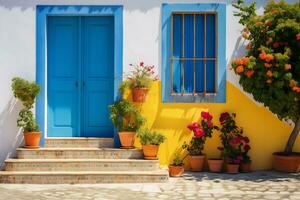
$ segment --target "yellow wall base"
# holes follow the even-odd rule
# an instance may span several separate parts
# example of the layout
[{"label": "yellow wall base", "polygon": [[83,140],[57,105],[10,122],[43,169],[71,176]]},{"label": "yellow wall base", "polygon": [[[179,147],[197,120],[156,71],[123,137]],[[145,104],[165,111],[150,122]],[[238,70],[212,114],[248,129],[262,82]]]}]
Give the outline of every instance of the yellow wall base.
[{"label": "yellow wall base", "polygon": [[[243,127],[245,135],[249,137],[251,147],[250,154],[253,163],[252,166],[254,170],[272,169],[272,153],[283,150],[289,135],[293,128],[286,123],[281,121],[263,106],[259,106],[255,103],[235,86],[227,81],[227,92],[226,103],[161,103],[161,82],[155,82],[150,89],[147,99],[145,103],[137,106],[140,106],[143,115],[147,120],[147,127],[158,131],[164,134],[168,139],[160,146],[159,153],[160,164],[166,166],[171,163],[176,149],[180,148],[184,141],[189,141],[193,134],[186,128],[189,123],[199,121],[201,111],[208,111],[214,116],[213,123],[219,125],[218,119],[221,112],[233,112],[237,114],[237,122],[239,126]],[[215,158],[220,156],[220,152],[217,149],[220,143],[218,131],[215,131],[212,138],[208,138],[205,147],[204,152],[208,158]],[[294,147],[294,151],[300,151],[300,138],[299,136]],[[131,96],[129,92],[124,95],[130,100]],[[135,145],[140,147],[138,140]],[[185,165],[188,165],[187,160]]]}]

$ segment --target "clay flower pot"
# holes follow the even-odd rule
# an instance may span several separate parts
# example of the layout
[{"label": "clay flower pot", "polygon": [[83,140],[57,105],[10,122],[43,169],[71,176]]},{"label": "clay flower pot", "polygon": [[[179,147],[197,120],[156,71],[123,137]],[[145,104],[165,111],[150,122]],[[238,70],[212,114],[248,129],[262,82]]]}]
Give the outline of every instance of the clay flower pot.
[{"label": "clay flower pot", "polygon": [[208,161],[209,171],[212,172],[221,172],[222,170],[223,165],[224,161],[223,159],[209,159]]},{"label": "clay flower pot", "polygon": [[293,153],[289,155],[285,155],[284,153],[274,153],[273,156],[273,169],[277,171],[285,172],[290,173],[295,173],[300,172],[300,153]]},{"label": "clay flower pot", "polygon": [[131,149],[129,148],[134,148],[133,143],[134,145],[134,137],[136,133],[137,132],[129,132],[123,131],[125,132],[119,132],[120,143],[121,143],[122,148]]},{"label": "clay flower pot", "polygon": [[146,159],[153,160],[158,159],[157,156],[158,151],[159,147],[158,145],[144,145],[142,146],[143,150],[144,158]]},{"label": "clay flower pot", "polygon": [[170,165],[169,168],[169,173],[170,177],[180,177],[184,172],[184,168],[183,164],[182,166],[174,166]]},{"label": "clay flower pot", "polygon": [[24,135],[25,145],[26,148],[39,148],[40,139],[41,135],[41,132],[24,132],[23,135]]},{"label": "clay flower pot", "polygon": [[227,166],[227,173],[234,174],[238,173],[239,171],[239,164],[237,164],[227,163],[226,168]]},{"label": "clay flower pot", "polygon": [[133,88],[132,93],[133,102],[137,102],[140,103],[145,102],[149,89],[147,88]]},{"label": "clay flower pot", "polygon": [[251,161],[249,162],[243,163],[243,161],[240,165],[240,172],[246,173],[251,172]]},{"label": "clay flower pot", "polygon": [[191,171],[202,171],[203,169],[205,159],[205,155],[191,156],[190,154],[190,163]]}]

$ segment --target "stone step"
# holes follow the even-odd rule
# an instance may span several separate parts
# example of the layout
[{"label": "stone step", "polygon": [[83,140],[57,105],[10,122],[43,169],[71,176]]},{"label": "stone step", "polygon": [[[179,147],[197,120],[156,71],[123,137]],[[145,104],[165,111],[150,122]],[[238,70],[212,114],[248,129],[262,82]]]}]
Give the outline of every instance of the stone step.
[{"label": "stone step", "polygon": [[28,172],[4,171],[0,172],[0,183],[33,184],[86,184],[109,183],[160,183],[165,182],[169,179],[168,170],[160,170],[156,171],[116,171],[94,172],[87,171],[83,172]]},{"label": "stone step", "polygon": [[52,137],[50,138],[46,138],[45,141],[45,147],[52,147],[69,148],[73,148],[71,147],[78,148],[110,148],[114,147],[114,139],[112,138],[94,138],[74,137]]},{"label": "stone step", "polygon": [[36,149],[18,148],[17,151],[17,158],[22,159],[143,159],[143,154],[141,149],[127,149],[105,148],[40,148]]},{"label": "stone step", "polygon": [[159,160],[149,160],[127,159],[9,159],[5,161],[5,170],[8,171],[152,171],[159,170]]}]

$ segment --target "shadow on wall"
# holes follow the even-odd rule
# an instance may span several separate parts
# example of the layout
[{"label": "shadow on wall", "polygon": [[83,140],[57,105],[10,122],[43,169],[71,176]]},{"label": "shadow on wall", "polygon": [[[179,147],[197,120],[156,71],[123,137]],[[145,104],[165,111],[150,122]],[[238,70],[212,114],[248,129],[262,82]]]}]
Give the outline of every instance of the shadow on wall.
[{"label": "shadow on wall", "polygon": [[3,169],[4,165],[4,160],[15,156],[16,150],[22,143],[23,139],[23,135],[21,130],[16,126],[16,123],[19,111],[21,107],[21,106],[20,102],[16,102],[18,101],[12,97],[0,115],[0,165],[0,169]]}]

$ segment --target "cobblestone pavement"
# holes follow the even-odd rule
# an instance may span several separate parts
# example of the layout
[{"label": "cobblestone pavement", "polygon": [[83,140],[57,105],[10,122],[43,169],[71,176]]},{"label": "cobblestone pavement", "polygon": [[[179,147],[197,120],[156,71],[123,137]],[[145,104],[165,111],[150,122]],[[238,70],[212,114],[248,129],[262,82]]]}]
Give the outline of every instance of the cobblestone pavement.
[{"label": "cobblestone pavement", "polygon": [[196,199],[211,200],[216,199],[221,200],[230,199],[277,199],[281,200],[290,199],[300,199],[300,174],[287,174],[274,172],[262,171],[245,174],[239,174],[235,175],[225,174],[201,173],[186,173],[182,178],[170,178],[169,182],[160,184],[108,184],[86,185],[32,185],[10,184],[0,184],[0,200],[35,200],[40,199],[61,200],[75,200],[73,199],[87,200],[91,199],[96,200],[106,200],[120,199],[125,200],[129,199],[133,200],[138,199],[168,199],[172,200],[179,199]]}]

